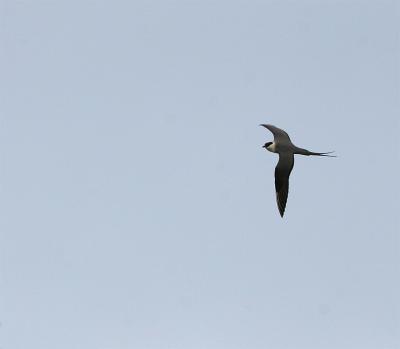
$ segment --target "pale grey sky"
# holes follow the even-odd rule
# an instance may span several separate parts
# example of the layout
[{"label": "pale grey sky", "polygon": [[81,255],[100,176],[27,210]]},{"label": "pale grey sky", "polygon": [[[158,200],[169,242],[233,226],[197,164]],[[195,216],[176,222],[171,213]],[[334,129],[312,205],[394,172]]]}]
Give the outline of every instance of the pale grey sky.
[{"label": "pale grey sky", "polygon": [[[0,349],[394,349],[400,347],[399,161],[400,61],[399,1],[174,1],[0,0],[1,25],[0,226]],[[285,219],[281,220],[276,206],[273,175],[277,157],[260,147],[273,137],[259,123],[270,123],[287,130],[296,144],[314,151],[336,150],[339,158],[296,158]]]}]

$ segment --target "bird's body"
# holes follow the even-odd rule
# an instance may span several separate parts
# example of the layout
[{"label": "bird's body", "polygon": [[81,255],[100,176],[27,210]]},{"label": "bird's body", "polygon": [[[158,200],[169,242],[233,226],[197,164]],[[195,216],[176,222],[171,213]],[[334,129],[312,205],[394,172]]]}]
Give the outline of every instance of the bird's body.
[{"label": "bird's body", "polygon": [[312,155],[317,156],[333,156],[328,153],[320,153],[312,152],[296,146],[292,143],[288,134],[283,130],[272,125],[264,124],[260,125],[271,131],[274,136],[274,141],[265,143],[264,148],[271,152],[279,154],[279,160],[275,170],[275,184],[277,204],[281,217],[284,215],[289,189],[289,177],[294,165],[294,155],[296,154],[308,156]]}]

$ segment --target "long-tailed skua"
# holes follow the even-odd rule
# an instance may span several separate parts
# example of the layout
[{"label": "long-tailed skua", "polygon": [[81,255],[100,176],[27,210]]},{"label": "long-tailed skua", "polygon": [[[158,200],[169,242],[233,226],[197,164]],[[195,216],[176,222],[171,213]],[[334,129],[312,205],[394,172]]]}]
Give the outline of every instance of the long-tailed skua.
[{"label": "long-tailed skua", "polygon": [[294,154],[309,156],[311,155],[315,156],[336,157],[333,155],[328,155],[334,152],[323,152],[325,153],[312,152],[296,146],[292,143],[288,134],[283,130],[270,124],[260,124],[264,127],[271,131],[274,137],[274,141],[265,143],[263,148],[271,152],[279,154],[279,160],[275,170],[275,178],[276,200],[280,215],[283,217],[285,211],[289,189],[289,177],[294,165]]}]

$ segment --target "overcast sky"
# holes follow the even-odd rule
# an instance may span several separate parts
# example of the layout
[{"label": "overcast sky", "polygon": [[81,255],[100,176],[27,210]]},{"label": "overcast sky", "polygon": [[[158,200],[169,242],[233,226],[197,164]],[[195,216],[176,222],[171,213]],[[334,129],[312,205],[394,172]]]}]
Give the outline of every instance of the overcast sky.
[{"label": "overcast sky", "polygon": [[[398,1],[208,1],[0,0],[1,117],[0,122],[0,349],[395,349],[400,347],[400,279],[399,199],[400,151],[400,18]],[[274,168],[278,157],[260,147],[273,136],[258,124],[271,123],[286,130],[296,145],[316,152],[335,150],[339,158],[296,157],[285,218],[279,216],[274,193]]]}]

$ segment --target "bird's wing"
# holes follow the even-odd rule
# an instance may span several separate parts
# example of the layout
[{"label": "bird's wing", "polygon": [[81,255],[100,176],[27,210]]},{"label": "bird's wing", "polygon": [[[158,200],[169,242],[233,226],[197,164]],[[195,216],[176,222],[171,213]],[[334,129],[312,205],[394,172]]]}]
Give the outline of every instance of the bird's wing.
[{"label": "bird's wing", "polygon": [[276,143],[276,141],[280,142],[283,141],[287,141],[291,142],[290,139],[289,135],[283,130],[279,128],[272,125],[266,124],[262,124],[260,125],[266,128],[272,132],[274,136],[274,140]]},{"label": "bird's wing", "polygon": [[288,194],[289,190],[289,177],[294,165],[294,155],[291,153],[280,153],[279,156],[279,161],[275,169],[275,178],[276,198],[278,207],[281,217],[283,217],[287,201]]}]

